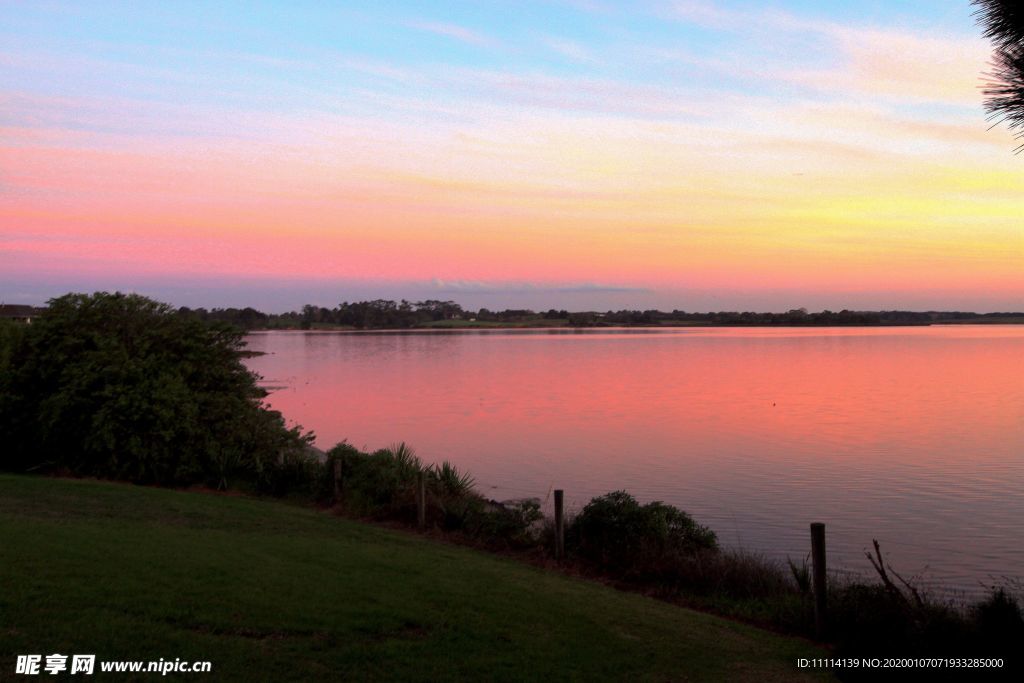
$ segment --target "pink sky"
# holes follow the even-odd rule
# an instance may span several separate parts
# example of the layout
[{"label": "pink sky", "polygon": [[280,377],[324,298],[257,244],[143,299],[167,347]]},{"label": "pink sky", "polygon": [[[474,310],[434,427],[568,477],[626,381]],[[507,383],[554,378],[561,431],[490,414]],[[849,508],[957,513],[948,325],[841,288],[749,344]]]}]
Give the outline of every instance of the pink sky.
[{"label": "pink sky", "polygon": [[[657,30],[616,33],[614,16],[589,17],[591,32],[574,38],[533,33],[530,45],[482,19],[468,26],[448,17],[363,18],[384,23],[379,41],[312,52],[298,26],[284,27],[273,45],[217,46],[215,28],[189,46],[148,26],[141,17],[137,37],[75,34],[41,10],[18,5],[0,31],[19,31],[0,53],[0,245],[0,298],[35,303],[69,289],[130,288],[186,305],[262,305],[269,310],[371,296],[438,296],[482,306],[493,300],[563,307],[792,308],[969,308],[983,311],[1024,309],[1024,169],[1005,130],[986,130],[978,84],[989,52],[966,12],[949,26],[951,13],[883,27],[863,18],[810,16],[784,4],[756,16],[726,3],[687,3],[661,6]],[[742,39],[762,40],[751,55],[691,46]],[[403,30],[431,48],[430,59],[412,57],[419,45],[389,44]],[[531,50],[551,52],[550,62],[534,64]],[[27,26],[41,35],[34,43],[24,38]]]}]

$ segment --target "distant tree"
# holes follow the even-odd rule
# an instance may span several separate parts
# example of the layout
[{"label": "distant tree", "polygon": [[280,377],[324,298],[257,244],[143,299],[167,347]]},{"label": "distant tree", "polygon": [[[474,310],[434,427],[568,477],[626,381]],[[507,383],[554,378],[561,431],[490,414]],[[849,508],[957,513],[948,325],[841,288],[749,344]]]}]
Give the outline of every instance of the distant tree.
[{"label": "distant tree", "polygon": [[[1005,122],[1018,139],[1024,138],[1024,4],[1019,0],[971,0],[979,8],[974,13],[984,30],[984,35],[992,40],[994,48],[991,73],[986,74],[988,80],[985,85],[986,107],[990,120]],[[1024,151],[1024,143],[1015,150]]]},{"label": "distant tree", "polygon": [[22,323],[19,323],[8,320],[0,319],[0,378],[4,377],[9,371],[11,356],[15,347],[19,344],[22,337],[25,331],[28,326]]},{"label": "distant tree", "polygon": [[183,315],[169,306],[137,295],[99,293],[91,295],[70,294],[50,301],[48,311],[23,329],[7,353],[7,367],[0,377],[0,439],[3,443],[0,469],[19,471],[56,471],[157,484],[224,483],[229,475],[267,470],[288,455],[301,452],[310,438],[287,428],[280,414],[264,408],[255,376],[241,363],[242,330],[220,323],[206,323],[193,315]]},{"label": "distant tree", "polygon": [[595,321],[596,317],[594,313],[588,312],[579,312],[577,313],[572,313],[568,314],[567,318],[570,326],[579,327],[592,325]]}]

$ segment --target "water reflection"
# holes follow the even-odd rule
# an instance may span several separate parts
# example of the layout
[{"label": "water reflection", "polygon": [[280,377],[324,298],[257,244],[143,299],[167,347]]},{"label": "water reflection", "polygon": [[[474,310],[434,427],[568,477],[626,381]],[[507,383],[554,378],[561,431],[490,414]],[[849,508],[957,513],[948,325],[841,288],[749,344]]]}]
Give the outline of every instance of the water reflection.
[{"label": "water reflection", "polygon": [[1024,551],[1024,328],[1007,325],[895,328],[689,328],[670,330],[536,330],[351,334],[283,332],[252,335],[249,348],[269,353],[248,362],[275,387],[269,402],[294,421],[314,430],[325,449],[342,439],[372,449],[405,439],[428,461],[449,459],[472,474],[491,497],[547,496],[552,487],[566,488],[570,507],[609,490],[623,487],[644,500],[659,499],[681,506],[715,529],[724,542],[781,556],[803,557],[807,550],[807,524],[813,520],[827,522],[831,561],[856,569],[870,569],[861,552],[876,537],[898,568],[912,574],[931,566],[929,577],[971,591],[994,575],[1020,575]]}]

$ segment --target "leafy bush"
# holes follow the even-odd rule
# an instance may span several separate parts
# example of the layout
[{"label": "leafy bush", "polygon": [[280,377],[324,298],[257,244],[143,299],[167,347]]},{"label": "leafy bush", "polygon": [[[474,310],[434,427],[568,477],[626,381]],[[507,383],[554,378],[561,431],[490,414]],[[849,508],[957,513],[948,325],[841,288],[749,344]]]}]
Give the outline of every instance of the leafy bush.
[{"label": "leafy bush", "polygon": [[616,491],[591,500],[575,518],[568,529],[567,544],[579,556],[612,572],[634,573],[657,569],[665,558],[698,551],[717,548],[717,540],[713,531],[696,523],[688,514],[672,506],[657,502],[641,505],[625,491]]},{"label": "leafy bush", "polygon": [[0,459],[0,469],[19,471],[66,471],[76,474],[169,485],[204,483],[225,486],[233,475],[262,477],[279,460],[301,452],[311,437],[286,427],[281,414],[264,409],[255,376],[241,364],[242,334],[238,329],[204,323],[153,300],[137,295],[99,293],[91,295],[70,294],[50,301],[48,310],[7,344],[8,368],[0,377],[0,435],[6,447]]},{"label": "leafy bush", "polygon": [[347,444],[343,443],[336,446],[328,453],[328,457],[341,459],[345,508],[357,514],[380,518],[398,517],[410,519],[414,517],[417,479],[423,468],[421,461],[407,445],[402,443],[367,454],[360,451]]},{"label": "leafy bush", "polygon": [[521,547],[531,545],[536,542],[538,536],[534,533],[537,523],[543,519],[539,501],[532,499],[528,499],[498,503],[481,499],[484,504],[473,507],[471,513],[466,518],[464,530],[474,537],[508,547]]}]

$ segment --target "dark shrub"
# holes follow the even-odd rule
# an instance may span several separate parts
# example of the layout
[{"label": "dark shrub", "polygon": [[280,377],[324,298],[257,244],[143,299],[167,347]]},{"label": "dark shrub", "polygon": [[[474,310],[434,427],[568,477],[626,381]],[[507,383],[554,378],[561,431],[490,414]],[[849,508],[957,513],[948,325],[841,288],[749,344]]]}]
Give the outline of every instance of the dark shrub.
[{"label": "dark shrub", "polygon": [[835,589],[829,592],[829,609],[830,635],[838,644],[837,654],[844,656],[861,656],[878,657],[894,653],[888,652],[891,643],[898,646],[913,639],[914,624],[905,604],[892,596],[883,586],[857,583]]},{"label": "dark shrub", "polygon": [[533,500],[498,503],[488,501],[473,490],[473,480],[448,462],[425,467],[411,449],[403,443],[368,454],[342,442],[327,453],[328,465],[324,469],[329,472],[335,460],[341,460],[343,507],[349,512],[378,519],[391,519],[411,522],[415,520],[418,479],[421,473],[425,477],[427,524],[449,531],[457,531],[490,544],[502,546],[519,546],[532,542],[531,530],[542,517],[538,502]]},{"label": "dark shrub", "polygon": [[0,377],[3,377],[8,371],[12,354],[19,344],[28,327],[26,324],[19,323],[4,319],[0,319]]},{"label": "dark shrub", "polygon": [[234,328],[207,324],[139,295],[98,293],[93,295],[71,294],[50,301],[46,312],[17,335],[4,353],[7,370],[0,375],[0,436],[5,444],[0,468],[17,471],[63,470],[78,474],[157,484],[211,483],[223,486],[235,474],[259,475],[262,464],[301,451],[310,437],[286,427],[280,414],[264,409],[255,376],[241,364],[242,332]]},{"label": "dark shrub", "polygon": [[414,517],[417,478],[423,467],[419,459],[408,446],[403,443],[367,454],[343,443],[336,446],[328,453],[328,458],[341,458],[345,507],[354,513],[383,519],[394,517],[406,519]]},{"label": "dark shrub", "polygon": [[680,553],[687,554],[718,547],[714,532],[698,524],[686,513],[672,506],[657,501],[642,506],[630,495],[623,491],[616,491],[591,500],[575,518],[568,529],[567,543],[579,556],[610,571],[628,573],[647,570],[660,571],[660,564]]},{"label": "dark shrub", "polygon": [[[1011,652],[1024,652],[1024,617],[1018,600],[1003,588],[994,588],[988,598],[976,605],[974,612],[981,643],[979,649],[985,656],[999,656]],[[1022,662],[1017,661],[1017,669],[1021,668]]]},{"label": "dark shrub", "polygon": [[976,617],[980,628],[983,633],[1015,632],[1019,634],[1024,633],[1024,617],[1017,599],[1011,595],[1003,588],[996,588],[987,598],[976,606]]},{"label": "dark shrub", "polygon": [[254,484],[258,492],[278,496],[290,495],[310,500],[321,500],[327,484],[326,469],[312,454],[299,451],[287,451],[278,456],[257,463],[254,472]]},{"label": "dark shrub", "polygon": [[477,497],[481,503],[472,505],[465,521],[464,530],[472,536],[508,547],[521,547],[533,544],[536,540],[537,523],[543,519],[539,501],[531,499],[498,503]]},{"label": "dark shrub", "polygon": [[950,605],[924,599],[920,602],[908,601],[882,586],[853,583],[837,587],[829,593],[829,638],[836,644],[836,656],[857,658],[870,657],[961,657],[977,655],[975,630],[964,614]]}]

